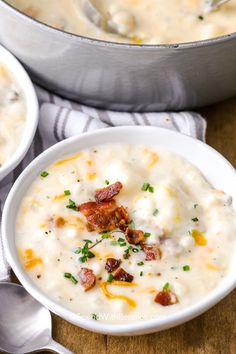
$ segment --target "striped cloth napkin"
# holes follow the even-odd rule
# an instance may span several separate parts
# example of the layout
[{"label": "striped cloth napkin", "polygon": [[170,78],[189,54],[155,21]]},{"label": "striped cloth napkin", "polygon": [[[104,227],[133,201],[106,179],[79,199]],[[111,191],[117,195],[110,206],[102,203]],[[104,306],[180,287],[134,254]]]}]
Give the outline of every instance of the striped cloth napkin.
[{"label": "striped cloth napkin", "polygon": [[[25,158],[12,173],[0,182],[0,219],[2,212],[3,204],[12,185],[23,169],[39,154],[44,150],[61,140],[86,132],[102,128],[125,125],[147,125],[161,127],[177,131],[204,141],[205,140],[206,122],[199,114],[192,112],[168,113],[129,113],[109,111],[102,110],[89,107],[63,99],[48,92],[36,86],[36,90],[40,105],[40,113],[39,126],[30,149]],[[0,281],[9,280],[10,276],[10,268],[4,257],[3,249],[0,236]]]}]

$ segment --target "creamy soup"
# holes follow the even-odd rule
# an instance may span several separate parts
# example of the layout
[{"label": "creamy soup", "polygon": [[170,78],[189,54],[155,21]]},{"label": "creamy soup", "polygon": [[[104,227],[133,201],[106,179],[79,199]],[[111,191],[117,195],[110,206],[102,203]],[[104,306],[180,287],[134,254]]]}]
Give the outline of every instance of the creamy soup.
[{"label": "creamy soup", "polygon": [[108,323],[123,323],[146,320],[171,314],[198,302],[216,288],[227,274],[235,250],[236,236],[236,214],[233,209],[231,197],[212,187],[205,179],[199,170],[181,157],[172,153],[139,145],[134,146],[123,144],[108,144],[82,151],[57,161],[40,174],[30,187],[23,199],[18,213],[16,229],[16,244],[22,265],[29,276],[44,293],[56,302],[84,317]]},{"label": "creamy soup", "polygon": [[106,27],[107,20],[110,25],[118,34],[112,34],[100,29],[91,23],[85,15],[84,6],[84,0],[8,0],[8,2],[30,16],[61,30],[93,38],[108,40],[119,42],[129,42],[135,44],[156,44],[185,42],[206,39],[216,37],[236,31],[236,0],[232,0],[228,3],[223,5],[216,11],[208,14],[205,10],[208,8],[209,0],[99,0],[93,1],[102,14],[104,27]]},{"label": "creamy soup", "polygon": [[21,89],[16,81],[5,65],[0,62],[0,168],[13,155],[17,148],[22,137],[25,125],[26,117],[26,105],[23,93]]}]

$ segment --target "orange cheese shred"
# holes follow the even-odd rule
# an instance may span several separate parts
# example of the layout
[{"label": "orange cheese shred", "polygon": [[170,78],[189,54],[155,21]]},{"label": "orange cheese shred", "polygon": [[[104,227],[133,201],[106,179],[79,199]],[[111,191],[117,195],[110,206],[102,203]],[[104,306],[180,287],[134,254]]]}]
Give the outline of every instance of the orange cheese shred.
[{"label": "orange cheese shred", "polygon": [[105,282],[101,284],[101,289],[105,296],[110,299],[118,299],[123,300],[127,302],[129,306],[134,307],[136,307],[136,302],[132,299],[126,296],[122,295],[116,295],[111,293],[107,288],[109,285],[122,286],[130,286],[128,287],[136,286],[136,284],[122,281],[115,281],[111,282]]},{"label": "orange cheese shred", "polygon": [[62,160],[60,160],[54,163],[54,166],[60,166],[67,163],[72,161],[75,160],[81,156],[81,153],[77,153],[79,154],[76,154],[72,156]]},{"label": "orange cheese shred", "polygon": [[207,242],[206,238],[204,236],[201,232],[196,229],[193,229],[192,232],[192,237],[194,238],[195,242],[198,246],[206,246]]},{"label": "orange cheese shred", "polygon": [[32,249],[26,249],[25,251],[24,260],[25,258],[24,265],[26,269],[31,269],[37,265],[38,264],[42,264],[42,259],[37,257],[35,257],[34,252]]}]

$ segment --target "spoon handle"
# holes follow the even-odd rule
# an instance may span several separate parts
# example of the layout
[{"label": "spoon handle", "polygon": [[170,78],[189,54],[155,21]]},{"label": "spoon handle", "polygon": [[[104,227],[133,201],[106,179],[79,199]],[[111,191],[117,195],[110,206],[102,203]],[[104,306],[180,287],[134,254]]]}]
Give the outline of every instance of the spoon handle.
[{"label": "spoon handle", "polygon": [[74,353],[63,346],[57,342],[52,339],[50,341],[43,349],[50,350],[48,351],[54,352],[60,354],[74,354]]}]

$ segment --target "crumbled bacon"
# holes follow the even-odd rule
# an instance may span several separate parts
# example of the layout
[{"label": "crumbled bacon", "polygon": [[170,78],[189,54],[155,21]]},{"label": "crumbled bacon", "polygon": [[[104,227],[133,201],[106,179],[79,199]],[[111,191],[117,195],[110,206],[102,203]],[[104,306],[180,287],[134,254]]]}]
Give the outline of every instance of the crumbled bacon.
[{"label": "crumbled bacon", "polygon": [[121,264],[121,260],[118,259],[118,260],[114,258],[107,258],[105,268],[106,269],[108,273],[110,273],[117,269],[120,265]]},{"label": "crumbled bacon", "polygon": [[123,187],[121,182],[117,181],[119,182],[117,182],[106,187],[95,191],[95,200],[99,203],[104,201],[108,201],[110,200],[119,193],[122,188]]},{"label": "crumbled bacon", "polygon": [[131,282],[132,282],[134,277],[128,273],[122,268],[118,268],[116,272],[114,274],[113,279],[120,281]]},{"label": "crumbled bacon", "polygon": [[161,251],[156,244],[143,244],[142,246],[142,250],[143,250],[146,256],[145,260],[148,261],[161,259],[162,253],[161,255]]},{"label": "crumbled bacon", "polygon": [[87,291],[94,287],[96,283],[96,277],[91,269],[87,268],[81,268],[80,273],[79,271],[78,275],[80,282],[80,284],[84,287],[85,291]]},{"label": "crumbled bacon", "polygon": [[140,230],[135,230],[127,228],[126,227],[125,234],[126,239],[130,244],[134,244],[136,245],[144,241],[144,232]]},{"label": "crumbled bacon", "polygon": [[129,223],[129,219],[128,214],[124,207],[118,207],[114,199],[109,201],[106,201],[98,203],[96,202],[88,202],[83,204],[78,207],[78,209],[87,219],[87,227],[89,231],[96,231],[101,232],[108,231],[112,231],[117,228],[121,228],[128,223]]},{"label": "crumbled bacon", "polygon": [[167,306],[176,304],[178,301],[177,297],[172,291],[168,290],[169,291],[164,290],[162,291],[160,291],[156,296],[154,300],[156,302],[163,306]]}]

